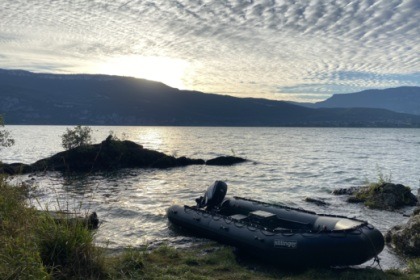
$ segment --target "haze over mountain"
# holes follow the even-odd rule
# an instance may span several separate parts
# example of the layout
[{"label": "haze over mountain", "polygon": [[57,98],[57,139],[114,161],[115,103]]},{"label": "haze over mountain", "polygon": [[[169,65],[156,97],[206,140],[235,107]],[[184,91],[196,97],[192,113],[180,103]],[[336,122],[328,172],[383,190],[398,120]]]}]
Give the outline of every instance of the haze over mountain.
[{"label": "haze over mountain", "polygon": [[161,83],[127,77],[100,75],[75,75],[37,74],[20,70],[0,70],[0,114],[4,115],[7,124],[71,125],[81,124],[86,125],[189,125],[212,126],[365,126],[420,127],[420,116],[396,113],[388,110],[380,109],[351,108],[341,109],[316,109],[290,104],[286,102],[252,98],[241,98],[191,91],[184,91],[169,87]]},{"label": "haze over mountain", "polygon": [[420,115],[420,87],[399,87],[397,88],[392,88],[379,90],[379,89],[366,90],[360,92],[344,94],[335,94],[331,97],[323,101],[315,103],[300,103],[292,102],[293,104],[305,106],[311,108],[379,108],[391,110],[396,112]]}]

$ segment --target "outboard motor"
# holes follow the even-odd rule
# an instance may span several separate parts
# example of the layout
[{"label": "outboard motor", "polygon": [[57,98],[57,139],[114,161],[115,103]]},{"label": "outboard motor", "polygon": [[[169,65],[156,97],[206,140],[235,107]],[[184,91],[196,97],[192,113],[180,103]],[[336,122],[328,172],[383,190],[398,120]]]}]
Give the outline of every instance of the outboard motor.
[{"label": "outboard motor", "polygon": [[197,205],[198,208],[202,208],[207,207],[207,210],[211,210],[213,207],[218,206],[221,204],[227,192],[227,185],[225,182],[221,181],[215,181],[214,184],[209,187],[208,188],[204,195],[204,197],[201,197],[196,199]]}]

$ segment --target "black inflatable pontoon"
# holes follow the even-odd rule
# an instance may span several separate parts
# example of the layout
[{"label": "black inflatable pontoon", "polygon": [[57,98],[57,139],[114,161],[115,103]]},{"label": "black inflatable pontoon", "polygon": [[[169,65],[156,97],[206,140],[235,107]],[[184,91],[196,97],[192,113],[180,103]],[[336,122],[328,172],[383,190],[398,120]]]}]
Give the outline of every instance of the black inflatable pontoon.
[{"label": "black inflatable pontoon", "polygon": [[224,182],[218,181],[209,187],[204,197],[196,198],[197,206],[183,206],[175,205],[170,207],[167,212],[168,218],[172,223],[199,235],[238,247],[255,255],[274,262],[285,265],[312,265],[331,266],[354,265],[361,264],[378,255],[384,249],[384,239],[381,233],[366,221],[340,216],[318,214],[309,211],[270,204],[240,197],[226,198],[227,186]]}]

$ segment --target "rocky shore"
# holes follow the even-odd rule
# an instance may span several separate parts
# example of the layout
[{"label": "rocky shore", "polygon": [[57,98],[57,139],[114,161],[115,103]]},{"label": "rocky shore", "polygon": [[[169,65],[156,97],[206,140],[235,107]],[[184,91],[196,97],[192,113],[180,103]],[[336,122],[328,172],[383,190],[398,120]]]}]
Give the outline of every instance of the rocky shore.
[{"label": "rocky shore", "polygon": [[420,208],[417,208],[406,224],[400,225],[395,226],[389,230],[385,236],[386,243],[398,252],[406,256],[420,257]]},{"label": "rocky shore", "polygon": [[396,184],[385,182],[380,183],[374,183],[367,186],[357,187],[353,187],[345,189],[338,189],[333,191],[333,194],[338,195],[349,195],[347,202],[352,203],[362,203],[369,208],[393,211],[406,206],[415,206],[418,201],[417,197],[412,193],[410,188],[400,184]]},{"label": "rocky shore", "polygon": [[[406,207],[419,205],[419,193],[417,196],[412,193],[410,188],[404,185],[385,182],[378,183],[374,183],[367,186],[346,188],[334,190],[332,194],[339,195],[348,195],[347,202],[352,203],[362,203],[366,206],[375,209],[393,211]],[[414,211],[412,215],[406,224],[397,225],[392,228],[386,233],[385,238],[386,243],[398,253],[410,257],[420,257],[420,205]]]}]

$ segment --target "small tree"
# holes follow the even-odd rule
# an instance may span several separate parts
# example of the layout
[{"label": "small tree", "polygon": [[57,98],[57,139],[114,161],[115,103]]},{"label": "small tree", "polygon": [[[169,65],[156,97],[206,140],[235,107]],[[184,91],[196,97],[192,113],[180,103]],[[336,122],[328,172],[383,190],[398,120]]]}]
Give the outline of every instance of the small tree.
[{"label": "small tree", "polygon": [[66,133],[65,133],[61,136],[62,140],[62,146],[67,150],[81,146],[91,144],[92,140],[92,129],[89,127],[82,127],[80,124],[72,129],[67,128]]},{"label": "small tree", "polygon": [[[13,145],[14,145],[15,141],[10,135],[10,132],[6,130],[0,130],[0,150],[2,146],[3,147],[9,147]],[[3,117],[0,114],[0,127],[4,127]]]}]

